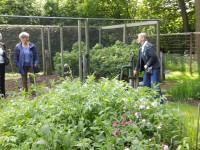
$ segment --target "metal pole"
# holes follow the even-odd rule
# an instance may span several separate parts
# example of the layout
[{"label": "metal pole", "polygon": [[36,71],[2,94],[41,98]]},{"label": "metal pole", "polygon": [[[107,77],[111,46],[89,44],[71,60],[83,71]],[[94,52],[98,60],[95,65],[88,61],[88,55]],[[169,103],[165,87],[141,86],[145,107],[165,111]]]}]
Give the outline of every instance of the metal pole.
[{"label": "metal pole", "polygon": [[81,20],[78,20],[78,39],[79,53],[79,76],[81,83],[82,81],[82,58],[81,45]]},{"label": "metal pole", "polygon": [[63,48],[63,28],[64,27],[60,26],[60,42],[61,56],[61,65],[62,73],[62,77],[64,77],[64,61]]},{"label": "metal pole", "polygon": [[45,54],[44,41],[44,27],[41,28],[41,32],[42,46],[42,55],[43,67],[43,71],[45,75],[46,73],[46,67],[45,58]]}]

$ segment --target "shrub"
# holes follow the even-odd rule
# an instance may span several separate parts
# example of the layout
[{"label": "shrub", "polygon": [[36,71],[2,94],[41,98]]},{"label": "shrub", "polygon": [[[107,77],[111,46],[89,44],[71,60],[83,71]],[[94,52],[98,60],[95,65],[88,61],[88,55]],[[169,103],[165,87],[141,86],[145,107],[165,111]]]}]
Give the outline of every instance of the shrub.
[{"label": "shrub", "polygon": [[135,60],[136,62],[137,56],[137,47],[136,43],[134,43],[130,45],[125,44],[119,41],[116,41],[116,42],[113,46],[104,48],[98,50],[96,49],[92,49],[91,52],[91,59],[90,68],[91,73],[93,73],[98,77],[102,77],[113,78],[120,74],[121,69],[122,65],[127,64],[129,63],[127,62],[131,59],[132,53],[133,51]]},{"label": "shrub", "polygon": [[[72,71],[72,73],[74,76],[78,76],[79,68],[79,59],[78,46],[78,42],[77,42],[73,44],[72,49],[69,53],[69,51],[64,51],[63,55],[64,63],[65,64],[67,64],[71,69],[70,71],[69,68],[64,68],[64,72],[66,73]],[[56,54],[53,59],[54,59],[54,64],[56,73],[59,75],[63,74],[62,73],[61,62],[61,53],[56,53]],[[81,44],[82,54],[85,50],[85,46],[84,42],[81,42]]]},{"label": "shrub", "polygon": [[[115,41],[117,42],[112,46],[103,48],[101,45],[97,44],[90,50],[90,65],[89,63],[90,69],[90,74],[95,74],[95,76],[99,78],[102,77],[113,78],[120,74],[121,69],[122,65],[127,64],[130,59],[131,59],[132,53],[133,51],[135,60],[136,62],[137,54],[137,44],[134,42],[133,44],[129,45],[123,43],[119,41]],[[78,47],[77,43],[75,43],[72,48],[71,52],[64,52],[64,63],[67,63],[71,68],[74,76],[78,76],[79,68]],[[57,53],[54,58],[55,69],[58,74],[61,74],[61,54]],[[85,47],[84,43],[82,43],[82,53],[84,56]]]}]

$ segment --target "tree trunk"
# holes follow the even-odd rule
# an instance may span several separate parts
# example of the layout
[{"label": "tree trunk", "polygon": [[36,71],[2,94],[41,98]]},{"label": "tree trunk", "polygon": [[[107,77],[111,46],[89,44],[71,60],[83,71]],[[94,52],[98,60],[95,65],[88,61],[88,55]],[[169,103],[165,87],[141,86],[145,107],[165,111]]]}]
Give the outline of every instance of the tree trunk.
[{"label": "tree trunk", "polygon": [[183,24],[184,32],[189,32],[190,30],[188,19],[188,18],[186,10],[185,1],[183,0],[178,0],[181,11],[182,18],[183,20]]},{"label": "tree trunk", "polygon": [[[195,13],[196,23],[196,27],[195,31],[198,32],[200,32],[200,0],[195,0]],[[194,41],[196,41],[195,45],[196,49],[196,53],[198,64],[199,74],[200,76],[200,34],[198,34],[200,33],[196,34],[196,40]]]}]

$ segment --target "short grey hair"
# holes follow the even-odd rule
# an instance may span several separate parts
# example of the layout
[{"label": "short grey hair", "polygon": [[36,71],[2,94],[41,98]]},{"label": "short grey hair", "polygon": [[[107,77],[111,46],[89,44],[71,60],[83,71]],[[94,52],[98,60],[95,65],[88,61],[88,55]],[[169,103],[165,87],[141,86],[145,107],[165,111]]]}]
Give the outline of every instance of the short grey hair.
[{"label": "short grey hair", "polygon": [[2,40],[2,34],[0,32],[0,40]]},{"label": "short grey hair", "polygon": [[144,40],[148,39],[146,37],[146,33],[139,33],[138,36],[140,36],[144,38]]},{"label": "short grey hair", "polygon": [[19,37],[20,39],[25,37],[29,37],[29,33],[25,32],[21,32],[19,35]]}]

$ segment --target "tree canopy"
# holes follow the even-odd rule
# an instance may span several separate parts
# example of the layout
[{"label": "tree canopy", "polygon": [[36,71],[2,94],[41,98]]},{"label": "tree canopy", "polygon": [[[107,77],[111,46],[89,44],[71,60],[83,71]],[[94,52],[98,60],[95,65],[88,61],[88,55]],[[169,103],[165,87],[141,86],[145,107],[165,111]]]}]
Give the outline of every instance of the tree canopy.
[{"label": "tree canopy", "polygon": [[[0,5],[5,7],[0,7],[0,13],[4,15],[13,15],[36,16],[40,16],[63,17],[70,17],[97,18],[112,18],[143,19],[161,19],[161,33],[184,32],[195,31],[195,4],[194,0],[180,0],[176,1],[172,0],[113,0],[76,0],[78,1],[70,0],[45,0],[41,1],[37,0],[28,1],[24,0],[1,0]],[[11,19],[4,17],[0,19],[0,23],[9,24],[56,24],[59,22],[57,20],[53,20],[25,19],[27,20],[16,18],[18,19]]]}]

